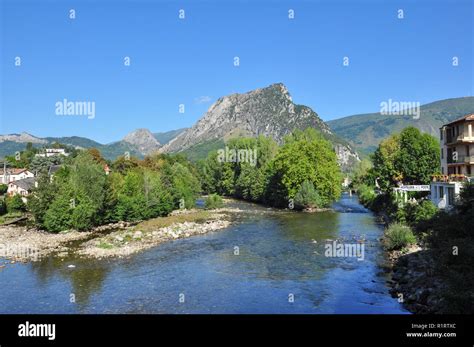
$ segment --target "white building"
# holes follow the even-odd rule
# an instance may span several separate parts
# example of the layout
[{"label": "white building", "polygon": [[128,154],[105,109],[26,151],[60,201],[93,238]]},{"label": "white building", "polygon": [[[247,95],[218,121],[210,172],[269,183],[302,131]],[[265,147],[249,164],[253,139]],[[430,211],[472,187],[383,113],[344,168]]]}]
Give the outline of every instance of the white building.
[{"label": "white building", "polygon": [[7,168],[5,173],[3,168],[1,169],[0,170],[0,183],[3,184],[7,184],[13,181],[17,181],[23,179],[31,177],[35,177],[33,173],[26,169],[16,168]]},{"label": "white building", "polygon": [[19,194],[22,198],[22,199],[26,204],[26,198],[31,192],[33,188],[37,186],[37,182],[35,177],[29,177],[27,178],[10,182],[8,185],[7,196],[11,196]]},{"label": "white building", "polygon": [[462,188],[463,182],[459,181],[454,181],[448,177],[445,179],[441,179],[439,178],[431,183],[431,194],[430,199],[438,208],[443,209],[448,209],[452,207],[454,203]]},{"label": "white building", "polygon": [[49,157],[62,155],[64,156],[68,156],[69,154],[65,152],[65,149],[59,148],[48,148],[44,149],[44,152],[36,154],[35,156],[40,157]]}]

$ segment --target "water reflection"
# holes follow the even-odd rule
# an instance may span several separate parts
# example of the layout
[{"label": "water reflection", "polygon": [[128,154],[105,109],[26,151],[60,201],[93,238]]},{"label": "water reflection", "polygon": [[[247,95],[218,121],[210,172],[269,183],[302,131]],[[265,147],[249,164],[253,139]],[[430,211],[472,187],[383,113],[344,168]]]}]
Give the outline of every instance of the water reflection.
[{"label": "water reflection", "polygon": [[100,291],[107,276],[110,270],[110,264],[106,261],[98,261],[94,262],[73,256],[69,256],[64,258],[60,258],[52,256],[40,262],[31,263],[31,271],[36,277],[39,287],[46,288],[48,283],[58,280],[58,276],[63,280],[69,282],[71,289],[69,295],[72,294],[74,295],[73,301],[78,305],[78,309],[81,310],[87,306],[92,295]]},{"label": "water reflection", "polygon": [[[338,212],[327,212],[314,214],[277,212],[260,206],[237,202],[236,206],[249,211],[237,217],[235,224],[225,230],[166,243],[128,258],[103,260],[81,259],[73,256],[63,259],[51,258],[38,263],[9,267],[0,272],[0,282],[14,285],[3,286],[0,298],[0,311],[6,313],[272,313],[404,313],[397,300],[390,297],[384,278],[378,275],[377,258],[384,256],[377,239],[381,234],[381,229],[375,222],[373,216],[362,208],[354,198],[344,197],[335,207]],[[364,262],[353,258],[330,258],[324,256],[324,245],[327,239],[350,239],[361,233],[376,246],[367,248]],[[70,292],[76,294],[76,304],[69,303]],[[183,293],[186,297],[184,304],[178,301]],[[288,299],[291,293],[296,300],[290,303]],[[74,263],[75,269],[67,268]]]}]

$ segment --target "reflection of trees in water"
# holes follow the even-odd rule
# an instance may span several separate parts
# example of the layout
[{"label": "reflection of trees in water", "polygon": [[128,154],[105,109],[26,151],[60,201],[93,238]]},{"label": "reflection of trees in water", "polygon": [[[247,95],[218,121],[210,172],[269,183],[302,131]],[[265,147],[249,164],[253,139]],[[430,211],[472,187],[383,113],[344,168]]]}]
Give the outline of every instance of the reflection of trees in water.
[{"label": "reflection of trees in water", "polygon": [[315,240],[319,242],[324,240],[337,238],[339,226],[340,213],[329,212],[321,212],[311,213],[299,212],[289,213],[281,216],[278,221],[282,224],[281,232],[284,237],[294,241],[310,241]]},{"label": "reflection of trees in water", "polygon": [[[71,293],[65,293],[64,300],[70,300],[70,294],[75,294],[75,300],[79,310],[83,309],[89,302],[92,295],[100,291],[110,269],[108,263],[104,261],[87,261],[82,259],[62,258],[64,259],[52,256],[39,262],[35,262],[31,264],[32,270],[35,274],[40,286],[44,286],[50,281],[55,280],[54,277],[58,276],[70,282],[72,288]],[[74,264],[76,268],[68,268],[68,264]]]},{"label": "reflection of trees in water", "polygon": [[[248,223],[241,224],[238,228],[249,229],[247,233],[236,229],[235,240],[228,240],[231,245],[230,250],[214,253],[220,258],[216,261],[223,272],[238,276],[251,277],[277,281],[294,280],[299,281],[312,280],[318,280],[330,269],[336,265],[333,259],[329,259],[324,256],[324,244],[326,239],[337,239],[339,232],[339,214],[332,212],[310,213],[283,212],[256,219]],[[239,248],[239,256],[235,255],[233,250],[236,244]]]}]

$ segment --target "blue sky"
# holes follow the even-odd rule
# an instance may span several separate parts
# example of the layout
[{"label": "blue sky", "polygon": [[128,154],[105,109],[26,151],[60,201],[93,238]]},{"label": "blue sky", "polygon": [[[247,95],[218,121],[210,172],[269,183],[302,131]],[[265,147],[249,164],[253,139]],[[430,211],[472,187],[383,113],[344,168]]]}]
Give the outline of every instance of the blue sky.
[{"label": "blue sky", "polygon": [[[134,129],[143,127],[155,132],[191,126],[218,97],[237,92],[244,92],[280,81],[287,86],[295,103],[310,106],[325,120],[361,113],[380,111],[380,103],[389,99],[425,103],[447,98],[473,95],[473,1],[440,0],[428,1],[230,1],[44,1],[0,0],[1,125],[0,134],[26,132],[39,136],[84,136],[104,143],[118,140]],[[97,114],[93,120],[83,116],[59,116],[55,114],[55,103],[65,98],[71,101],[95,101]],[[179,9],[184,9],[186,18],[181,21],[178,17]],[[69,9],[77,11],[75,20],[69,19]],[[295,10],[295,19],[288,19],[288,9]],[[233,66],[234,56],[240,57],[240,67]],[[124,66],[124,56],[130,56],[131,66]],[[453,56],[459,57],[459,66],[452,67]],[[404,10],[404,19],[397,19],[398,9]],[[185,104],[185,114],[179,113],[179,104]],[[349,67],[342,64],[344,56],[349,57]],[[14,66],[17,55],[21,58],[21,66]]]}]

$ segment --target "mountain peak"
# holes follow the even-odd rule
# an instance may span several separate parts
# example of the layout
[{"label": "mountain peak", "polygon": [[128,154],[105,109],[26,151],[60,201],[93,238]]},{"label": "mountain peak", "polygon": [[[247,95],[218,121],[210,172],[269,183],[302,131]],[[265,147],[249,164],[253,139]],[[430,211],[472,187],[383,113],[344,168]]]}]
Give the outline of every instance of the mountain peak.
[{"label": "mountain peak", "polygon": [[143,128],[139,128],[131,132],[124,137],[123,141],[128,143],[134,146],[143,154],[148,154],[155,151],[162,146],[152,133],[147,129]]},{"label": "mountain peak", "polygon": [[[242,94],[233,94],[219,98],[209,109],[206,113],[193,127],[186,130],[160,149],[163,152],[179,152],[190,148],[198,144],[218,140],[225,141],[230,138],[238,136],[255,137],[261,135],[272,137],[275,141],[282,143],[284,137],[296,129],[304,130],[309,127],[316,128],[328,135],[332,135],[329,128],[310,107],[294,104],[287,88],[283,83],[275,83],[263,88],[256,89]],[[348,155],[357,158],[356,154],[348,147],[343,146]]]}]

